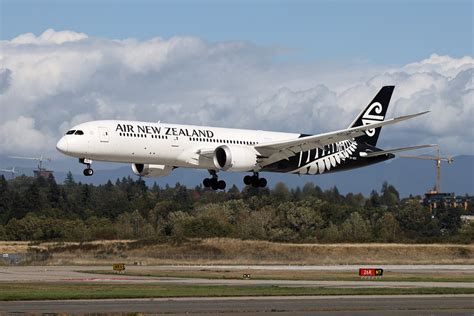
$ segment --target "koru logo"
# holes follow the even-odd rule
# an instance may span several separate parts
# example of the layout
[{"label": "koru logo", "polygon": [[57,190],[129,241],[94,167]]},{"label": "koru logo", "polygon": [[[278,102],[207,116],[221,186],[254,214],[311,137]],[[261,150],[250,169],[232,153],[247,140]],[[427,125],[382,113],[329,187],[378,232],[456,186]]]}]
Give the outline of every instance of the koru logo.
[{"label": "koru logo", "polygon": [[[364,126],[383,121],[384,117],[383,115],[374,115],[377,114],[381,114],[383,109],[381,104],[378,102],[374,102],[376,103],[371,104],[367,111],[364,114],[362,118],[362,122]],[[375,132],[375,128],[365,131],[366,135],[370,137],[374,136]],[[376,114],[371,114],[372,111],[376,112],[374,113]]]}]

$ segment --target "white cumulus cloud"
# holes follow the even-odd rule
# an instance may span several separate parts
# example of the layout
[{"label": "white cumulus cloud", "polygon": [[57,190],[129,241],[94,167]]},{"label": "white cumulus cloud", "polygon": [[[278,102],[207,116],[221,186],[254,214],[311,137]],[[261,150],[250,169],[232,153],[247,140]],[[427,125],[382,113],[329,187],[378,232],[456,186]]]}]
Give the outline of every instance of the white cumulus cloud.
[{"label": "white cumulus cloud", "polygon": [[425,59],[396,67],[349,61],[282,62],[276,58],[282,53],[280,49],[247,42],[210,42],[194,37],[153,38],[148,40],[126,39],[120,40],[89,37],[85,34],[71,31],[55,31],[50,29],[38,36],[28,33],[0,43],[0,142],[2,154],[16,154],[27,149],[32,153],[55,155],[54,143],[69,126],[85,121],[96,119],[132,119],[154,121],[313,133],[345,128],[383,85],[396,85],[388,116],[395,116],[430,110],[430,114],[415,120],[384,128],[381,135],[381,146],[387,147],[440,142],[444,151],[453,154],[474,154],[473,141],[473,82],[474,62],[471,56],[458,58],[433,54]]},{"label": "white cumulus cloud", "polygon": [[57,32],[53,29],[49,29],[45,31],[39,36],[36,36],[32,33],[28,33],[20,35],[11,40],[10,43],[15,44],[61,44],[67,42],[71,42],[81,40],[87,38],[87,34],[68,31],[61,31]]}]

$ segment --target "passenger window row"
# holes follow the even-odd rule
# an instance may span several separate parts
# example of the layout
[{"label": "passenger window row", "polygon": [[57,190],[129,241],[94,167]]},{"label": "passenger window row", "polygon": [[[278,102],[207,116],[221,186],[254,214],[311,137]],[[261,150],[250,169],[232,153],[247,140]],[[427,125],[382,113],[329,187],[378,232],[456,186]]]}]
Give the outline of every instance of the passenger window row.
[{"label": "passenger window row", "polygon": [[[199,142],[210,142],[217,143],[230,144],[251,145],[255,145],[259,143],[257,142],[252,141],[232,140],[211,139],[209,138],[194,138],[190,137],[189,139],[190,141]],[[143,138],[147,138],[146,134],[124,133],[120,132],[119,135],[121,136],[130,137]],[[162,135],[151,135],[150,134],[151,138],[160,139],[168,139],[168,136]],[[84,133],[82,131],[76,131],[76,135],[78,132],[82,133],[78,135],[81,135]],[[70,134],[74,133],[74,131],[70,131],[66,134]]]},{"label": "passenger window row", "polygon": [[[147,134],[142,134],[128,133],[124,133],[120,132],[119,135],[120,136],[130,137],[143,138],[147,138]],[[151,138],[160,139],[168,139],[168,136],[156,135],[151,135],[150,134]]]},{"label": "passenger window row", "polygon": [[250,145],[254,145],[259,143],[257,142],[250,141],[230,140],[211,139],[207,138],[191,138],[193,137],[189,138],[190,141],[201,142],[211,142],[218,143],[233,144]]}]

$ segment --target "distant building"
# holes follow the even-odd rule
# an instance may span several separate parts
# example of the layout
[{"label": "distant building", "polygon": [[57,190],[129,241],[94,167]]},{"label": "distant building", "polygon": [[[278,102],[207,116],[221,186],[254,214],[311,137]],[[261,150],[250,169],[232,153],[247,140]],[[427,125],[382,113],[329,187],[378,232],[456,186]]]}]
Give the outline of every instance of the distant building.
[{"label": "distant building", "polygon": [[41,177],[45,178],[45,179],[49,178],[49,176],[53,174],[53,171],[51,170],[41,169],[37,169],[32,172],[34,172],[34,176],[38,178]]},{"label": "distant building", "polygon": [[432,210],[438,207],[462,207],[465,211],[471,208],[473,204],[474,200],[474,196],[456,196],[455,193],[439,193],[435,191],[431,191],[426,193],[424,199],[422,200],[422,204],[429,207],[431,211]]}]

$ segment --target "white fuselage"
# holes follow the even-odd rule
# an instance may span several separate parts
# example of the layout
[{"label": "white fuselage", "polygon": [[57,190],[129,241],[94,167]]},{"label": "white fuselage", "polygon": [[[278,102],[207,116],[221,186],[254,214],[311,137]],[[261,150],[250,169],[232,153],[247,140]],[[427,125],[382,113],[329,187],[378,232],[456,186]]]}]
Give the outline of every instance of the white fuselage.
[{"label": "white fuselage", "polygon": [[[210,169],[216,169],[212,159],[208,159],[199,153],[206,152],[212,152],[221,145],[243,146],[253,150],[254,146],[260,143],[287,140],[298,138],[301,134],[263,131],[187,125],[115,120],[85,122],[70,129],[75,133],[64,135],[57,144],[57,149],[64,154],[74,157],[100,161],[166,165],[176,167]],[[81,131],[82,135],[76,132]]]}]

